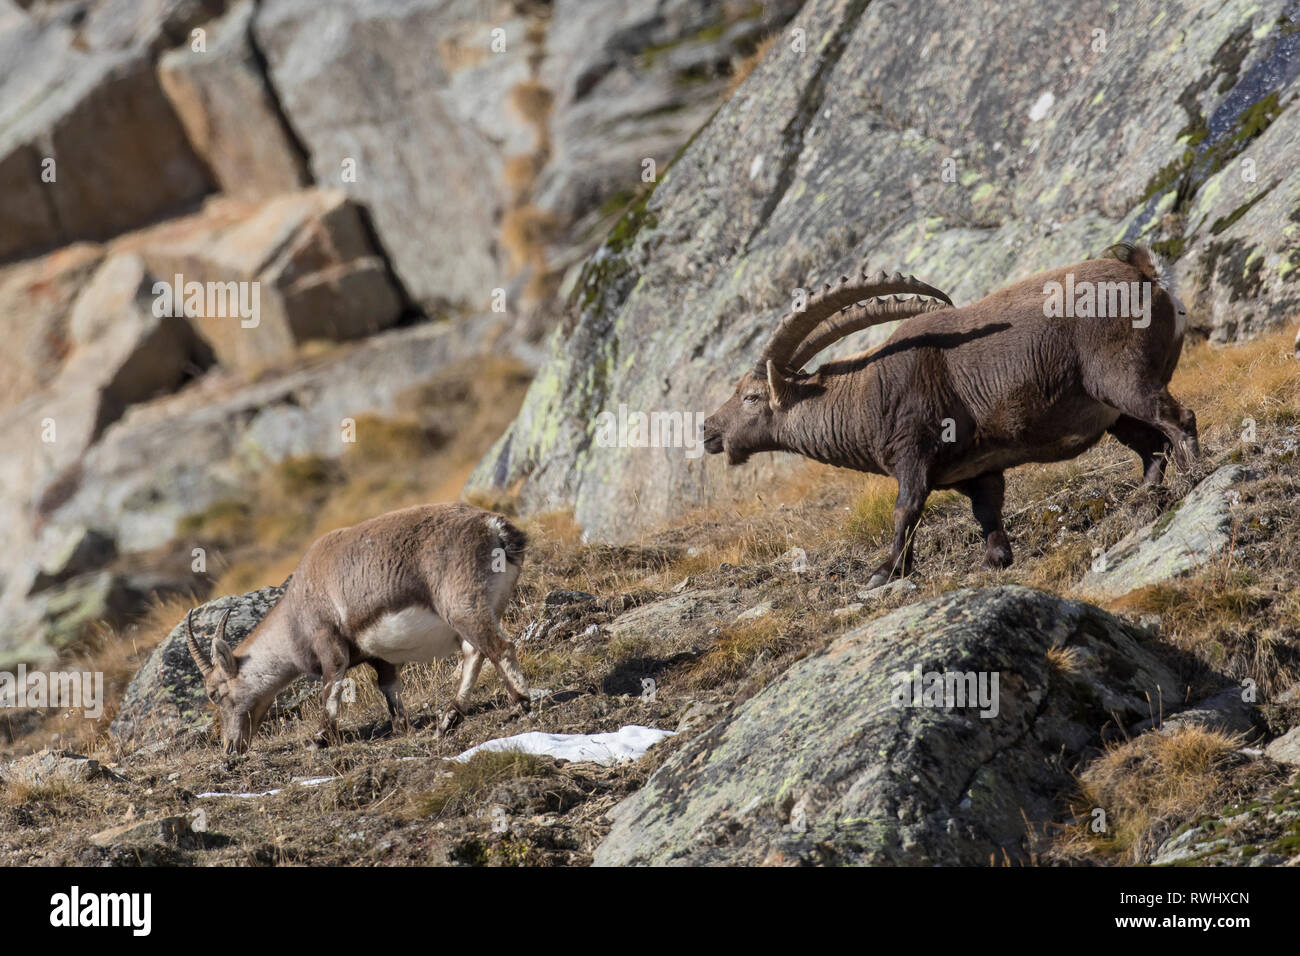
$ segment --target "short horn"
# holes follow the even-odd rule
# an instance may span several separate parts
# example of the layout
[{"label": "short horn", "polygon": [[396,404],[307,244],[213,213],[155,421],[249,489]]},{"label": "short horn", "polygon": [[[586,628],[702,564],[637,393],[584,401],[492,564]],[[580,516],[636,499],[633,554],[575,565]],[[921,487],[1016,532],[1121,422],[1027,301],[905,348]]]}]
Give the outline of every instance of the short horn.
[{"label": "short horn", "polygon": [[[211,659],[203,652],[192,631],[192,625],[193,609],[187,615],[185,622],[186,640],[189,651],[199,670],[202,677],[206,680],[212,669]],[[225,618],[222,618],[222,628],[224,632]]]}]

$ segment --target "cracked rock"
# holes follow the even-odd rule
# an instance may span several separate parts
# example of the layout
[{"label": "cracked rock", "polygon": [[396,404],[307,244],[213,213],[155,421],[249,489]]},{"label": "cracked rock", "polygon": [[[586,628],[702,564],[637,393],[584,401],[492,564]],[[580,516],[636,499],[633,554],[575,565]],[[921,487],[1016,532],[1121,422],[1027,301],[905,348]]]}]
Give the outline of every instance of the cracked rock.
[{"label": "cracked rock", "polygon": [[[1131,724],[1148,713],[1147,699],[1175,694],[1180,681],[1147,647],[1150,635],[1092,606],[1019,586],[962,590],[907,606],[849,632],[798,664],[673,755],[640,790],[618,806],[613,829],[595,853],[597,865],[812,863],[932,865],[986,865],[991,857],[1024,860],[1030,845],[1025,826],[1060,817],[1075,783],[1069,771],[1115,719]],[[980,702],[933,700],[924,706],[896,706],[919,669],[924,684],[930,673],[970,674],[987,692]],[[1054,664],[1053,649],[1074,648],[1071,667]],[[800,805],[799,827],[791,826],[790,807]],[[791,781],[799,781],[800,794],[790,793]]]}]

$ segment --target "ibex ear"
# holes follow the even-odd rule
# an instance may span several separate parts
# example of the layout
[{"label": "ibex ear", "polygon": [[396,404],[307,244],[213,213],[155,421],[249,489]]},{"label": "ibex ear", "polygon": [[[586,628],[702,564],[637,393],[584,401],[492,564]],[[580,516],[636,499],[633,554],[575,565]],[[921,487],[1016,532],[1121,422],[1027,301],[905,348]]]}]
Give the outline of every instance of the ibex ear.
[{"label": "ibex ear", "polygon": [[769,390],[769,405],[774,410],[782,410],[790,404],[792,390],[789,384],[780,374],[773,361],[769,359],[766,363],[766,373]]},{"label": "ibex ear", "polygon": [[212,651],[211,655],[214,669],[227,679],[233,678],[238,673],[238,662],[228,644],[220,637],[215,637],[212,642]]}]

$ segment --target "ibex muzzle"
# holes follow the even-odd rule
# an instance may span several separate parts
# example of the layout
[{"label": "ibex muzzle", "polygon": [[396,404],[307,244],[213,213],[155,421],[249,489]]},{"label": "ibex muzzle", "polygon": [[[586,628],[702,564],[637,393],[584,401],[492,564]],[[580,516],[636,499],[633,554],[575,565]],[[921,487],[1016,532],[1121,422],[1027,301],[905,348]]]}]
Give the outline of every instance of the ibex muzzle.
[{"label": "ibex muzzle", "polygon": [[465,504],[419,506],[390,513],[322,536],[307,550],[280,601],[234,651],[224,640],[229,610],[222,617],[208,654],[193,633],[192,612],[186,617],[186,642],[203,679],[206,693],[220,713],[222,744],[228,753],[246,750],[277,693],[298,676],[314,675],[322,678],[323,717],[316,743],[323,745],[335,737],[344,677],[350,667],[364,663],[373,665],[395,729],[405,728],[407,719],[401,700],[400,665],[461,655],[459,689],[438,730],[445,732],[468,711],[470,694],[485,657],[494,664],[513,698],[526,710],[530,693],[513,648],[498,624],[514,592],[526,548],[526,535],[503,517]]},{"label": "ibex muzzle", "polygon": [[[1077,456],[1108,432],[1140,455],[1147,483],[1159,483],[1170,453],[1187,469],[1199,453],[1195,417],[1166,390],[1181,353],[1186,316],[1146,248],[1120,243],[1098,258],[1032,277],[959,309],[943,293],[908,275],[844,277],[811,297],[804,310],[784,315],[754,368],[742,376],[732,396],[704,424],[704,448],[738,466],[758,452],[792,451],[829,464],[895,477],[899,486],[891,554],[872,574],[868,586],[876,586],[911,569],[914,533],[930,490],[952,488],[967,494],[986,541],[985,564],[1001,568],[1013,561],[1002,518],[1005,470],[1023,463],[1060,461]],[[1054,315],[1047,299],[1061,290],[1128,289],[1146,289],[1140,320],[1129,314],[1100,314],[1093,308]],[[825,348],[859,329],[899,319],[906,319],[880,348],[805,371],[804,365]],[[881,298],[908,292],[913,298]]]}]

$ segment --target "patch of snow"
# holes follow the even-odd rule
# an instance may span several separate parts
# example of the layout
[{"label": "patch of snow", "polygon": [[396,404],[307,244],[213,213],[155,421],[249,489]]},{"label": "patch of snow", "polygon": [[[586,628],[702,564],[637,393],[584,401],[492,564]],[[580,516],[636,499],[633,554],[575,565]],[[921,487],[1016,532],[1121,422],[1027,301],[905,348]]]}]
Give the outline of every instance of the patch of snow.
[{"label": "patch of snow", "polygon": [[612,733],[584,734],[551,734],[540,732],[529,732],[509,737],[490,740],[449,759],[462,762],[479,752],[516,752],[555,757],[573,762],[590,762],[605,765],[640,759],[651,746],[663,739],[673,735],[672,731],[660,730],[637,725],[627,725]]}]

